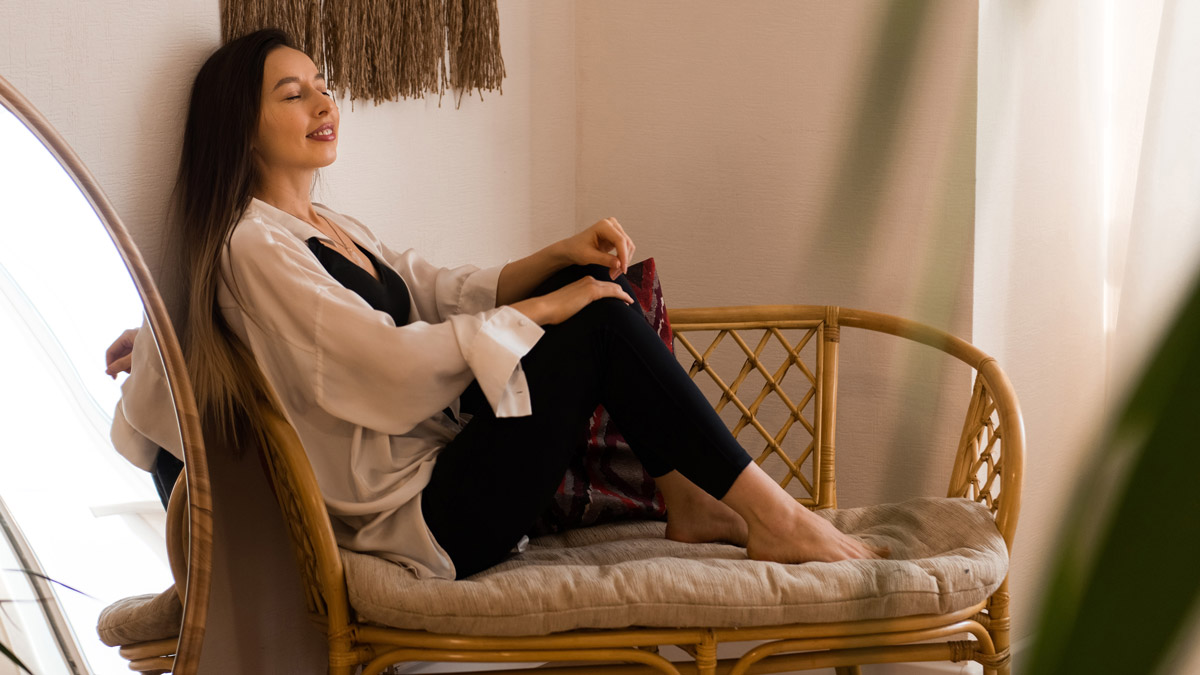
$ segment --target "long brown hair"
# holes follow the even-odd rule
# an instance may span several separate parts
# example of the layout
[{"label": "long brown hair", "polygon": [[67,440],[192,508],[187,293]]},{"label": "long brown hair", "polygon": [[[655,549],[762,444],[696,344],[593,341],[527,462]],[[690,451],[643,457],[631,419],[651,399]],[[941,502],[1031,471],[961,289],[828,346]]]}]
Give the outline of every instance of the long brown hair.
[{"label": "long brown hair", "polygon": [[174,221],[180,224],[178,240],[186,303],[181,341],[208,445],[238,450],[266,439],[261,406],[275,407],[263,377],[250,352],[225,321],[217,304],[221,254],[228,245],[233,230],[250,202],[255,177],[251,149],[260,114],[263,71],[267,55],[275,48],[292,46],[288,35],[280,30],[260,30],[231,41],[218,49],[202,66],[192,86],[179,169],[173,197]]}]

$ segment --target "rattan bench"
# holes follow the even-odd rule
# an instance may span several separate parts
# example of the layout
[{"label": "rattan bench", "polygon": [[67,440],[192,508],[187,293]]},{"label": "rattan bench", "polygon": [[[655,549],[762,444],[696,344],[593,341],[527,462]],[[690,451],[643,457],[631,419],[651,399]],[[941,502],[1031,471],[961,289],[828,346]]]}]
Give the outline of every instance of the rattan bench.
[{"label": "rattan bench", "polygon": [[[891,560],[783,565],[747,560],[743,549],[720,545],[684,545],[664,540],[659,522],[607,525],[534,540],[528,551],[465,581],[418,581],[402,568],[378,558],[339,550],[311,467],[293,429],[282,418],[274,418],[265,462],[294,545],[311,617],[327,628],[330,673],[373,675],[403,661],[510,662],[567,662],[529,672],[744,673],[835,667],[839,673],[856,673],[861,663],[976,660],[990,673],[1009,673],[1009,625],[1007,569],[1020,503],[1024,432],[1017,396],[997,362],[970,344],[937,329],[889,315],[827,306],[757,306],[672,310],[668,316],[692,376],[713,395],[714,403],[745,447],[764,446],[758,461],[802,502],[849,531],[892,547]],[[968,365],[975,375],[946,497],[837,511],[834,441],[840,331],[845,327],[876,331],[927,344]],[[717,660],[718,643],[762,641],[742,657]],[[657,652],[661,645],[678,645],[695,661],[673,664]],[[798,444],[784,441],[795,428],[803,428]]]}]

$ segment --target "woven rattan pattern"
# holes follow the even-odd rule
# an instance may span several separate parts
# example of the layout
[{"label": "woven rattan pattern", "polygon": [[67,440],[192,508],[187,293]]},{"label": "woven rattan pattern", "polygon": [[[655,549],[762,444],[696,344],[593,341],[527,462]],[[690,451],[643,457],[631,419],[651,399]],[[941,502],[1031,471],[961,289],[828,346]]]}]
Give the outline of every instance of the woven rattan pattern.
[{"label": "woven rattan pattern", "polygon": [[[752,427],[766,444],[754,460],[761,465],[772,455],[779,459],[788,470],[780,479],[781,486],[786,488],[793,478],[801,484],[807,497],[801,496],[799,500],[809,506],[815,506],[819,500],[817,477],[819,468],[816,449],[819,445],[821,373],[823,324],[808,321],[800,338],[793,346],[778,326],[755,327],[719,330],[702,353],[684,333],[692,329],[677,327],[674,336],[693,360],[687,372],[694,380],[701,371],[708,375],[721,392],[713,408],[720,414],[731,402],[741,415],[730,429],[735,438],[747,427]],[[727,337],[734,342],[745,357],[736,377],[727,385],[716,370],[729,364],[715,364],[714,353]],[[765,427],[759,415],[764,403],[773,394],[787,411],[787,417],[774,432]],[[794,456],[790,456],[784,446],[784,439],[797,422],[806,430],[809,440]],[[795,399],[786,392],[782,384],[794,365],[804,379],[798,390],[799,399]],[[764,362],[764,350],[774,342],[784,350],[783,362],[772,370]],[[743,399],[741,389],[752,372],[763,377],[763,383],[756,394],[752,389],[743,396],[755,396],[748,405]],[[816,337],[816,363],[811,369],[804,361],[800,353]],[[813,419],[806,418],[803,412],[811,402],[815,403]],[[757,344],[752,349],[743,334],[757,334]],[[807,473],[802,467],[811,459],[811,468]]]},{"label": "woven rattan pattern", "polygon": [[315,524],[308,522],[298,496],[299,491],[294,480],[294,471],[281,469],[281,466],[286,466],[287,458],[279,455],[280,444],[271,444],[262,455],[270,476],[275,495],[289,530],[289,534],[293,543],[293,550],[302,575],[308,611],[318,615],[327,615],[325,600],[322,596],[317,557],[310,533],[316,531]]},{"label": "woven rattan pattern", "polygon": [[967,498],[985,504],[994,515],[1001,505],[1000,477],[1003,469],[1002,441],[996,405],[983,378],[977,376],[964,424],[959,461],[965,470],[960,473],[956,472],[956,484],[951,487],[951,496]]}]

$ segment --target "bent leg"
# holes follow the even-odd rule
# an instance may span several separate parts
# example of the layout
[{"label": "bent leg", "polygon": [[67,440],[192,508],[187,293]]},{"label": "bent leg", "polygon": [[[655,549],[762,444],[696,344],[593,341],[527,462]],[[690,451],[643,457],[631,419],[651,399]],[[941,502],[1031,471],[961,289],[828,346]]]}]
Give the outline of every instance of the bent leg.
[{"label": "bent leg", "polygon": [[477,415],[438,457],[431,480],[422,495],[422,506],[429,529],[454,561],[459,579],[500,562],[549,503],[573,454],[584,447],[587,420],[598,403],[603,403],[652,476],[667,476],[674,469],[730,508],[747,523],[747,551],[753,558],[791,562],[874,556],[865,546],[840,532],[792,499],[751,460],[639,312],[615,298],[596,300],[565,322],[546,328],[546,334],[522,360],[534,411],[529,417],[496,419],[488,409]]},{"label": "bent leg", "polygon": [[[677,467],[716,497],[722,496],[750,460],[637,309],[612,298],[595,302],[562,324],[546,327],[546,334],[522,361],[530,391],[533,415],[519,418],[496,418],[489,409],[479,410],[463,430],[438,456],[430,483],[421,496],[426,523],[455,564],[460,579],[499,562],[531,526],[553,497],[574,452],[582,451],[586,441],[586,424],[597,404],[604,403],[651,475],[662,476]],[[569,283],[583,271],[576,268],[575,276],[559,275],[558,284]]]}]

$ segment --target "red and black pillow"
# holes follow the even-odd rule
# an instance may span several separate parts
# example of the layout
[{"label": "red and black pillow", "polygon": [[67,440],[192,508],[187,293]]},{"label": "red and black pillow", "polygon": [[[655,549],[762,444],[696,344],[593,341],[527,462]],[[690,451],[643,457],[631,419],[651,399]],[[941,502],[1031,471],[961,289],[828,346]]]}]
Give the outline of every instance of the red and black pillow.
[{"label": "red and black pillow", "polygon": [[[599,406],[590,419],[586,448],[574,457],[550,506],[537,521],[531,535],[551,534],[567,529],[625,520],[665,519],[665,505],[652,477],[646,472],[603,406]],[[636,297],[648,322],[669,349],[673,351],[673,336],[663,300],[661,287],[653,257],[628,267],[626,276],[635,289]]]}]

